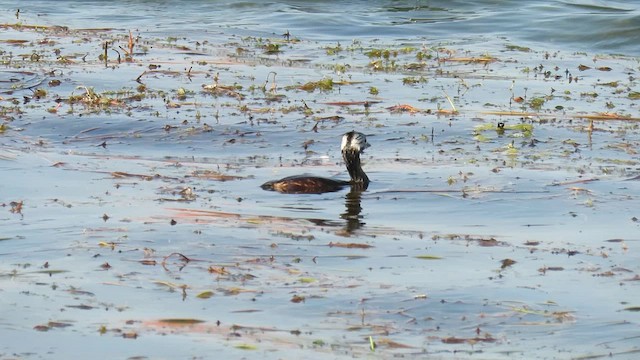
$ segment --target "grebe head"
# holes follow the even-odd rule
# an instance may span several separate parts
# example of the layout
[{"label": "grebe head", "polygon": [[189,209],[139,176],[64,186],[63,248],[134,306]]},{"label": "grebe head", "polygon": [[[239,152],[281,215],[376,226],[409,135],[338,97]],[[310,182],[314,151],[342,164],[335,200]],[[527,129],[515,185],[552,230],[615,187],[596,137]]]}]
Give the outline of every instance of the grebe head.
[{"label": "grebe head", "polygon": [[366,174],[361,168],[360,155],[364,150],[370,146],[366,139],[365,135],[359,132],[352,131],[343,135],[341,147],[342,154],[350,176],[352,185],[357,185],[366,189],[369,183],[369,180]]},{"label": "grebe head", "polygon": [[347,151],[352,151],[356,152],[361,153],[370,146],[366,139],[365,135],[359,132],[352,131],[343,135],[341,146],[341,150],[344,154],[346,150]]}]

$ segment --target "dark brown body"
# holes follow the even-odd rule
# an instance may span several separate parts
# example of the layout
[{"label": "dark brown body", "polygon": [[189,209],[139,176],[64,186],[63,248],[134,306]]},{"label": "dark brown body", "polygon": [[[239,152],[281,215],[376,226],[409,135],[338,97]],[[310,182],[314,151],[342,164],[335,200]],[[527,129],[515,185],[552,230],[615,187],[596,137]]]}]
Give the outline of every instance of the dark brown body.
[{"label": "dark brown body", "polygon": [[312,194],[316,194],[339,191],[350,184],[349,182],[341,180],[335,180],[326,178],[300,175],[283,178],[279,180],[271,181],[264,183],[261,187],[262,189],[292,194],[301,194],[305,193]]}]

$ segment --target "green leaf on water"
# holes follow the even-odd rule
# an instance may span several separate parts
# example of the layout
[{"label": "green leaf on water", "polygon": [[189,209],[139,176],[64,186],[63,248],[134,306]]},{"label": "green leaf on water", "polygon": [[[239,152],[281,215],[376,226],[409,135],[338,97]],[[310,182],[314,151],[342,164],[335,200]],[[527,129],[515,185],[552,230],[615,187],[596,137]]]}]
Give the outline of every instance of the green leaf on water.
[{"label": "green leaf on water", "polygon": [[506,49],[510,51],[530,52],[533,51],[528,47],[508,44],[507,46],[506,44]]},{"label": "green leaf on water", "polygon": [[442,259],[442,257],[433,255],[417,255],[419,256],[415,256],[415,258],[423,260],[438,260]]},{"label": "green leaf on water", "polygon": [[518,149],[513,146],[514,145],[509,145],[511,146],[508,146],[504,153],[508,156],[517,156],[518,154]]},{"label": "green leaf on water", "polygon": [[257,350],[257,346],[248,344],[239,344],[235,346],[235,348],[243,350]]},{"label": "green leaf on water", "polygon": [[215,292],[207,290],[209,291],[204,291],[195,296],[198,298],[205,299],[211,298],[214,294],[214,293]]},{"label": "green leaf on water", "polygon": [[522,133],[526,136],[530,136],[533,129],[533,124],[506,124],[501,128],[495,124],[491,123],[488,123],[480,125],[474,127],[475,139],[478,141],[484,141],[484,138],[481,132],[490,131],[497,131],[502,132],[505,130],[513,131],[517,131]]},{"label": "green leaf on water", "polygon": [[516,124],[512,125],[506,125],[505,127],[506,129],[515,130],[523,132],[531,132],[533,129],[533,125],[529,124]]},{"label": "green leaf on water", "polygon": [[317,81],[311,81],[299,86],[299,89],[309,92],[312,92],[318,89],[322,91],[329,91],[333,89],[333,83],[334,85],[332,78],[327,78]]},{"label": "green leaf on water", "polygon": [[532,109],[539,110],[541,109],[545,102],[545,99],[541,97],[539,97],[531,99],[529,105]]},{"label": "green leaf on water", "polygon": [[495,124],[491,123],[487,123],[473,127],[476,132],[479,132],[491,130],[495,130],[496,126]]},{"label": "green leaf on water", "polygon": [[325,344],[326,343],[322,340],[314,340],[312,344],[316,346],[324,346]]},{"label": "green leaf on water", "polygon": [[312,283],[316,281],[316,279],[308,277],[303,277],[298,280],[302,283]]}]

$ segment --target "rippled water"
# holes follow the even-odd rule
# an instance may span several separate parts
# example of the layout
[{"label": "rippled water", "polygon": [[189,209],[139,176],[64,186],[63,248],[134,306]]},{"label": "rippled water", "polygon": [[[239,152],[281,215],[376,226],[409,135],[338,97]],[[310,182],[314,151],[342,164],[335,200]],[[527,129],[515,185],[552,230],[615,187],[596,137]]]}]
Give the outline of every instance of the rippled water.
[{"label": "rippled water", "polygon": [[[297,37],[311,40],[349,42],[356,38],[365,39],[398,40],[420,38],[427,42],[465,39],[473,44],[500,37],[519,45],[550,46],[555,49],[605,53],[622,53],[628,55],[640,55],[640,6],[635,1],[486,1],[311,1],[262,2],[240,1],[130,1],[116,0],[112,1],[31,1],[20,3],[20,10],[30,15],[39,14],[38,22],[76,27],[110,27],[137,28],[146,32],[168,35],[206,38],[208,33],[222,32],[258,36],[268,36],[289,31]],[[11,20],[16,3],[0,1],[4,11],[2,21]]]}]

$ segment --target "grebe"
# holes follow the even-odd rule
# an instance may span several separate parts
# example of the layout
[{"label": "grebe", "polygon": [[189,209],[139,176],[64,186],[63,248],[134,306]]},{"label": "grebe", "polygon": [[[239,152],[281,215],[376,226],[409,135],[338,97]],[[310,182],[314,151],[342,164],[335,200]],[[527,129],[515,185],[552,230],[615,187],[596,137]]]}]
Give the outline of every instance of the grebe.
[{"label": "grebe", "polygon": [[292,176],[277,180],[267,182],[260,186],[265,190],[276,191],[283,193],[296,194],[317,194],[337,191],[350,184],[353,190],[363,191],[367,189],[369,183],[369,179],[361,167],[360,155],[364,150],[370,146],[366,139],[365,135],[359,132],[352,131],[343,135],[342,139],[341,148],[342,156],[351,179],[350,181],[338,180],[326,178],[303,175]]}]

